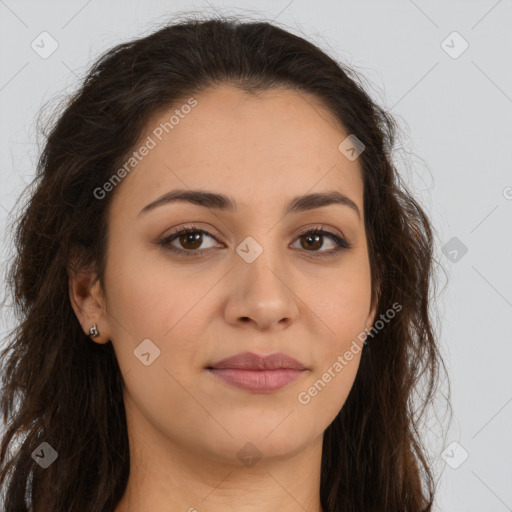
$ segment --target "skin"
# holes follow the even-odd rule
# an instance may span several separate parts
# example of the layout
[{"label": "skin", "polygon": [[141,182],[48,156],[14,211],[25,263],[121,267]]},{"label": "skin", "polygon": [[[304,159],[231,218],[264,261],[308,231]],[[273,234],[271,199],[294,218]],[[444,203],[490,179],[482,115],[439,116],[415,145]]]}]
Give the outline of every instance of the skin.
[{"label": "skin", "polygon": [[[349,161],[337,148],[348,134],[312,96],[281,88],[255,97],[226,84],[194,96],[199,103],[117,186],[111,207],[105,281],[94,283],[93,272],[70,277],[70,300],[85,332],[96,322],[101,335],[94,342],[112,341],[125,382],[124,396],[130,442],[131,470],[127,490],[115,512],[222,511],[321,511],[319,489],[323,432],[344,405],[359,367],[360,352],[306,405],[299,402],[298,395],[312,386],[374,321],[375,311],[370,311],[371,279],[363,212],[363,184],[358,160]],[[268,394],[231,387],[204,368],[223,358],[245,351],[267,354],[281,351],[300,361],[309,370],[283,388]],[[183,202],[167,203],[139,216],[140,209],[163,194],[179,188],[207,190],[232,196],[242,207],[236,214]],[[284,205],[294,196],[335,190],[344,193],[357,204],[361,218],[349,207],[336,204],[283,216]],[[176,255],[157,244],[175,228],[193,225],[210,233],[194,245],[177,237],[171,245],[184,251],[191,247],[204,254],[196,258]],[[336,248],[336,243],[325,235],[311,249],[300,235],[300,229],[322,227],[352,242],[353,247],[329,258],[321,256]],[[235,249],[248,235],[254,238],[264,250],[251,264],[242,259]],[[150,339],[160,350],[160,356],[146,367],[133,353],[143,339]],[[250,466],[236,455],[249,441],[254,447],[244,449],[263,456]],[[144,140],[159,123],[168,120],[174,108],[154,116],[140,140]]]}]

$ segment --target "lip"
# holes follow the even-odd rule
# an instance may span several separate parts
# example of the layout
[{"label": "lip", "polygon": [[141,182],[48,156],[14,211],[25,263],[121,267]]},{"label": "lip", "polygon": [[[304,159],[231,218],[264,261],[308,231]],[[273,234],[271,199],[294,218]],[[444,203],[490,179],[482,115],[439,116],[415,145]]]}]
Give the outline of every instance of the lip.
[{"label": "lip", "polygon": [[219,361],[205,368],[211,373],[225,382],[236,387],[252,391],[263,393],[275,391],[284,387],[298,378],[308,369],[295,359],[283,353],[276,353],[265,356],[261,356],[250,352],[245,352]]}]

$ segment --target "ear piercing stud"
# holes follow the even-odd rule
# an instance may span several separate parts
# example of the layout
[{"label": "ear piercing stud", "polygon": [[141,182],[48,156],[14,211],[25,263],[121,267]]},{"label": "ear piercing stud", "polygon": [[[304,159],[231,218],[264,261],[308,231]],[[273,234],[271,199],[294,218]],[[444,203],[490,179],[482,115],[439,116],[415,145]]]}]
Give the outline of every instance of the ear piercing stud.
[{"label": "ear piercing stud", "polygon": [[96,338],[99,336],[99,332],[96,324],[94,324],[94,325],[90,327],[89,332],[89,336],[94,337],[92,338]]}]

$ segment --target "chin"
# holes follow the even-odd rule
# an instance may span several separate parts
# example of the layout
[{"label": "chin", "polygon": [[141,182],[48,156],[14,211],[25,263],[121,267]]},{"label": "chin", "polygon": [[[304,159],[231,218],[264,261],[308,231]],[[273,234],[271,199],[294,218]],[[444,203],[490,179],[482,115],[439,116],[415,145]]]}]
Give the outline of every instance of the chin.
[{"label": "chin", "polygon": [[206,440],[208,446],[203,448],[217,460],[221,459],[227,463],[233,463],[237,465],[244,464],[246,459],[284,460],[295,455],[303,450],[318,437],[317,433],[313,434],[285,426],[276,422],[273,429],[269,429],[267,422],[258,423],[254,420],[250,426],[239,424],[235,427],[225,425],[227,429],[234,437],[229,436],[224,430],[213,438]]}]

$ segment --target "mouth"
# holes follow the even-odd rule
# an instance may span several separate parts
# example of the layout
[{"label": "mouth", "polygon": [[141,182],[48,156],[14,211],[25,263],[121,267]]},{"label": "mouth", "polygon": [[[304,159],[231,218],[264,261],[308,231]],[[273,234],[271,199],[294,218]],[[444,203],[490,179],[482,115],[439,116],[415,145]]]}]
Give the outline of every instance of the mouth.
[{"label": "mouth", "polygon": [[233,386],[255,392],[266,393],[279,390],[295,380],[309,370],[297,360],[283,353],[277,353],[262,357],[253,353],[247,352],[224,359],[206,367],[209,372],[216,377]]}]

